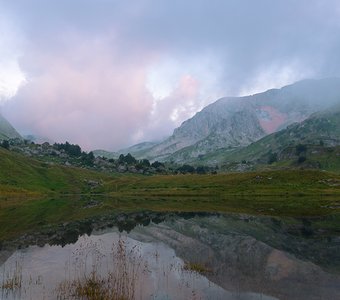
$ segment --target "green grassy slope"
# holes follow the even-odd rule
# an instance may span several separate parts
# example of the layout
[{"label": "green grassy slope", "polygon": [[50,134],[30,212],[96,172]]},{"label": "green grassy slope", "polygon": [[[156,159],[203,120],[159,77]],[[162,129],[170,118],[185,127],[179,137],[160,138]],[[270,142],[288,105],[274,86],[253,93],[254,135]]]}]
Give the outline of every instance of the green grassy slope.
[{"label": "green grassy slope", "polygon": [[56,165],[52,165],[26,157],[16,153],[0,148],[0,195],[17,194],[45,194],[51,192],[74,193],[88,192],[89,188],[87,181],[92,180],[97,181],[104,180],[108,180],[109,176],[100,173],[78,168],[67,167]]},{"label": "green grassy slope", "polygon": [[29,230],[39,230],[42,226],[67,222],[122,212],[150,211],[173,212],[193,212],[197,211],[212,212],[229,212],[253,214],[300,217],[307,217],[340,214],[340,176],[332,173],[315,171],[270,171],[265,172],[230,174],[208,175],[149,176],[118,176],[107,180],[99,189],[103,194],[71,195],[66,196],[57,194],[46,197],[0,197],[0,240],[15,237]]},{"label": "green grassy slope", "polygon": [[306,195],[318,195],[335,194],[340,195],[340,175],[332,173],[313,170],[285,170],[283,171],[267,171],[210,175],[180,175],[142,176],[118,177],[104,185],[108,192],[114,195],[121,195],[176,196],[211,196],[232,196],[236,195],[243,196],[253,196]]},{"label": "green grassy slope", "polygon": [[[11,190],[18,193],[27,192],[44,194],[54,192],[79,194],[86,192],[93,192],[106,194],[127,195],[137,194],[142,195],[198,195],[267,195],[290,194],[338,194],[340,189],[338,185],[328,184],[324,181],[330,179],[336,183],[340,182],[340,175],[320,171],[304,170],[271,171],[263,172],[218,174],[214,175],[162,175],[156,176],[128,175],[110,175],[103,173],[91,171],[84,169],[50,164],[32,159],[0,148],[0,190],[2,195]],[[88,181],[98,183],[93,187]]]},{"label": "green grassy slope", "polygon": [[[267,171],[247,173],[236,173],[209,175],[158,175],[152,176],[130,175],[110,175],[78,168],[50,165],[0,148],[0,240],[11,238],[29,230],[37,230],[43,226],[120,212],[149,210],[156,211],[186,211],[231,212],[288,216],[317,216],[338,213],[340,209],[340,175],[327,172],[308,170]],[[89,185],[89,181],[101,183],[95,187]]]}]

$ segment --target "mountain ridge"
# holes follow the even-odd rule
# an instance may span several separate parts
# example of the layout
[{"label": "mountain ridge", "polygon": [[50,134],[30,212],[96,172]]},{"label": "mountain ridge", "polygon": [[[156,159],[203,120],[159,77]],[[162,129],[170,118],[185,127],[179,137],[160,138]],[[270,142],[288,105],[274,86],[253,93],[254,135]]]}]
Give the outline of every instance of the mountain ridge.
[{"label": "mountain ridge", "polygon": [[17,132],[15,128],[8,122],[8,120],[3,117],[0,112],[0,140],[6,140],[16,138],[22,139],[21,135]]},{"label": "mountain ridge", "polygon": [[247,169],[251,168],[255,166],[264,165],[268,166],[272,164],[280,166],[293,167],[300,166],[331,169],[330,165],[333,164],[335,170],[339,169],[340,165],[338,156],[340,155],[340,106],[338,105],[326,110],[312,114],[311,116],[302,122],[293,123],[285,129],[279,131],[266,136],[259,140],[247,146],[240,149],[223,149],[191,161],[189,163],[212,165],[219,164],[226,165],[229,170],[235,166]]},{"label": "mountain ridge", "polygon": [[313,113],[333,105],[340,100],[340,79],[336,78],[304,80],[278,89],[271,89],[261,93],[240,97],[224,97],[205,107],[191,118],[183,122],[181,126],[174,130],[173,135],[143,153],[145,158],[152,160],[171,161],[178,163],[186,162],[188,158],[196,158],[202,155],[224,148],[244,147],[260,139],[268,134],[281,130],[293,123],[303,121]]}]

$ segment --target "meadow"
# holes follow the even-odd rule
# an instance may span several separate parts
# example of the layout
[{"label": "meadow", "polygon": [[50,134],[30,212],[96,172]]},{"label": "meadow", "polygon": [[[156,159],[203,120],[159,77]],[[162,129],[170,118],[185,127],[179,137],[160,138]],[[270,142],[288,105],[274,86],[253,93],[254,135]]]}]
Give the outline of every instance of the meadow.
[{"label": "meadow", "polygon": [[153,175],[109,174],[73,167],[47,164],[0,148],[0,240],[12,238],[32,230],[38,230],[45,226],[123,212],[153,211],[160,212],[200,212],[239,213],[296,217],[311,217],[340,214],[340,174],[314,170],[287,170],[199,175]]}]

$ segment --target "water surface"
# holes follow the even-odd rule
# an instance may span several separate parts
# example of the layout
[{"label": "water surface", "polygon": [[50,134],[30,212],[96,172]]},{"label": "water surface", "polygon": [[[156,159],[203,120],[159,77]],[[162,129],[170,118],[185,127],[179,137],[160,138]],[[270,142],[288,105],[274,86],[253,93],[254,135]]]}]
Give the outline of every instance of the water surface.
[{"label": "water surface", "polygon": [[[21,288],[13,289],[1,288],[2,299],[58,299],[69,298],[65,293],[65,286],[75,279],[89,278],[94,271],[103,278],[118,271],[127,270],[128,276],[136,278],[132,286],[135,299],[303,299],[340,299],[340,278],[337,271],[340,265],[340,237],[335,233],[325,234],[312,224],[321,220],[287,220],[265,217],[254,217],[243,215],[202,215],[166,216],[164,221],[158,224],[151,221],[135,227],[129,225],[128,233],[121,227],[113,227],[80,236],[74,244],[60,245],[31,246],[14,252],[4,261],[0,269],[0,282],[4,283],[18,273],[21,277]],[[118,247],[123,245],[127,259],[119,259]],[[201,267],[198,271],[192,265]]]}]

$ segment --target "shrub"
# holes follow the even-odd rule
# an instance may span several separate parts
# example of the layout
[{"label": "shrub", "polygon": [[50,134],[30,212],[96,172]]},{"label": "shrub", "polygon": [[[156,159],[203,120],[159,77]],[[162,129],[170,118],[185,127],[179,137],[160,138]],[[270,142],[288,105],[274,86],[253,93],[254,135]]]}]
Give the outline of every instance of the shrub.
[{"label": "shrub", "polygon": [[8,140],[3,140],[0,145],[2,148],[9,149],[9,144]]},{"label": "shrub", "polygon": [[277,153],[271,153],[268,159],[268,164],[271,164],[278,161],[278,157]]},{"label": "shrub", "polygon": [[306,157],[304,156],[299,156],[298,161],[298,163],[304,163],[302,162],[306,161]]},{"label": "shrub", "polygon": [[296,155],[298,155],[298,157],[301,153],[305,153],[307,150],[307,146],[302,144],[298,144],[296,147]]}]

